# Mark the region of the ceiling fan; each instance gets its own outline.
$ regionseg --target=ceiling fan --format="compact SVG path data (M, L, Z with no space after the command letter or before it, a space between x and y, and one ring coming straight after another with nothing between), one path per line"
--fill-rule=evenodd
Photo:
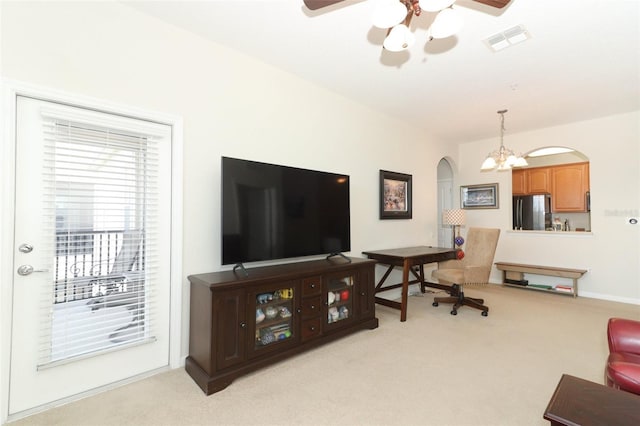
M315 10L345 1L346 0L304 0L304 4L311 10ZM492 7L498 8L502 8L506 6L511 0L472 0Z
M379 0L372 22L375 27L387 29L387 35L383 43L384 50L395 52L401 52L411 47L415 41L415 36L409 28L413 16L420 16L423 11L436 12L436 16L430 27L428 41L450 37L461 29L463 21L457 10L453 10L452 6L456 0ZM343 0L304 0L305 5L311 10L315 10L345 1ZM512 0L472 0L476 2L500 9L506 6Z

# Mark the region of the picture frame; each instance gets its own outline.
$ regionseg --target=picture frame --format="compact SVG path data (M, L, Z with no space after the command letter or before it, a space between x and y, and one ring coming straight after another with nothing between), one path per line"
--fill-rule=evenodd
M402 173L380 170L379 176L380 188L380 219L412 219L412 175Z
M460 186L460 198L461 208L466 209L499 209L499 191L498 193L499 183L490 183L488 184L484 184L464 186Z

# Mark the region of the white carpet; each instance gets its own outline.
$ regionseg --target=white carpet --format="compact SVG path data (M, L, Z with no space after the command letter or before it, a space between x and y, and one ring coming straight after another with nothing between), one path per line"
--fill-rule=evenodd
M399 311L378 305L375 310L380 323L379 329L360 332L238 379L225 390L207 397L182 369L171 371L16 421L12 425L484 425L549 425L541 416L563 372L602 384L604 363L607 355L606 324L608 318L616 316L640 320L640 306L558 295L492 285L485 288L467 290L467 295L485 298L490 310L488 317L481 317L480 311L467 307L460 308L457 316L450 315L450 305L431 306L433 294L409 297L408 321L399 322Z

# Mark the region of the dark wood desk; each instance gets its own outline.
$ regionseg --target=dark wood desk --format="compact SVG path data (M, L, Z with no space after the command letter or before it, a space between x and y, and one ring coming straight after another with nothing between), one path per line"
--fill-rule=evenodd
M552 426L562 425L621 426L635 426L640 425L640 396L565 374L563 374L551 399L544 413L544 419L549 420Z
M445 248L425 246L412 247L362 252L365 255L376 260L381 264L389 265L387 270L375 288L375 294L397 288L402 287L402 295L401 302L398 302L376 296L374 302L397 309L401 311L401 321L406 321L407 311L408 286L411 284L420 283L420 288L423 293L425 286L435 287L443 289L447 289L450 287L424 281L424 264L442 261L444 260L455 259L457 250L449 248ZM384 286L382 286L395 266L403 267L402 283ZM414 280L409 279L410 272L414 275ZM419 266L417 272L415 266Z

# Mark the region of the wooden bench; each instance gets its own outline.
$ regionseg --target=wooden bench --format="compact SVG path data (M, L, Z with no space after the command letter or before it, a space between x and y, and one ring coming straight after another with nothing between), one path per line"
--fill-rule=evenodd
M508 286L554 292L552 293L573 295L573 297L577 297L578 293L578 280L588 271L583 269L566 268L523 264L504 262L496 262L495 264L498 269L503 271L503 284ZM517 281L522 281L525 273L539 275L552 276L573 279L572 291L568 292L559 291L552 288L539 287L533 286L516 284L507 282L508 280Z

